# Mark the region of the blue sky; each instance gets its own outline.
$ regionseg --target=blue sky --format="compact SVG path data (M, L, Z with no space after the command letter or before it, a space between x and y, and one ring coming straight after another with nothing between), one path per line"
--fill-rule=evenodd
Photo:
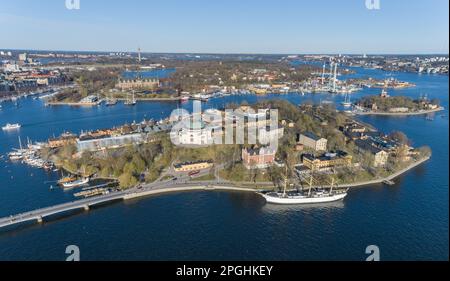
M0 0L0 49L84 50L95 51L135 51L139 45L144 52L269 53L448 53L449 41L449 0L380 0L380 10L367 10L364 0L178 0L80 0L81 10L67 10L64 0Z

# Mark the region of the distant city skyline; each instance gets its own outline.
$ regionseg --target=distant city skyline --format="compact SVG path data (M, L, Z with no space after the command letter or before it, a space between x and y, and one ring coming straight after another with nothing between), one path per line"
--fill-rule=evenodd
M447 0L380 1L380 9L367 9L366 0L338 1L327 0L311 1L234 1L208 1L204 0L182 1L171 0L167 1L80 0L80 9L67 9L65 0L32 1L28 0L1 0L0 11L0 24L7 27L2 29L2 39L0 49L111 52L136 52L139 47L145 53L271 54L448 54L449 20L449 4Z

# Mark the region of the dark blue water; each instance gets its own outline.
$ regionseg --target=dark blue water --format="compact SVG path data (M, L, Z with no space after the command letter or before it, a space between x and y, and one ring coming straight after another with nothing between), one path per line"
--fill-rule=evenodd
M369 245L379 245L383 260L448 260L448 188L449 184L448 167L449 160L448 149L449 134L448 109L436 115L434 121L428 121L423 116L401 117L366 117L360 118L386 132L397 130L405 131L416 146L429 145L434 152L431 160L397 179L395 186L376 185L352 190L343 202L315 207L286 207L265 205L259 195L244 193L208 192L182 193L147 198L142 200L116 204L48 223L0 233L0 260L65 260L65 246L73 244L80 246L82 259L89 260L201 260L205 259L220 260L365 260L365 248ZM4 103L0 115L0 124L20 122L23 126L19 132L0 132L0 155L18 146L18 135L24 143L27 137L35 141L43 141L66 130L77 132L83 130L109 127L137 120L166 117L179 105L175 103L139 103L134 107L127 107L120 104L114 107L73 108L69 107L45 107L39 100L21 99L19 109L11 103ZM0 163L0 217L73 199L72 194L58 189L49 189L59 175L12 163L2 159ZM447 76L392 73L394 77L417 84L416 88L390 91L391 95L406 95L414 97L427 93L430 98L439 98L447 109L449 93ZM306 100L330 100L341 101L344 97L325 94L309 95L288 94L261 96L234 96L211 100L204 108L221 107L231 102L246 100L250 103L269 98L284 98L297 104ZM382 78L387 74L377 70L358 70L358 75ZM378 94L380 89L367 89L353 96L352 100L367 94ZM180 106L191 108L191 102Z

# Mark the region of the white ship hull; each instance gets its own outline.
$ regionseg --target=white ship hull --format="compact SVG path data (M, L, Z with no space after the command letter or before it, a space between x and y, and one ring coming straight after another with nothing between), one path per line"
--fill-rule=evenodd
M90 181L89 180L87 177L86 179L74 181L72 182L63 183L62 186L65 188L72 188L81 186L86 184Z
M21 128L21 125L19 124L7 124L6 126L2 127L2 130L6 130L4 131L11 130L17 130Z
M315 196L311 197L305 196L298 195L300 196L289 196L285 197L279 196L275 196L268 194L262 194L262 195L265 199L267 203L278 204L309 204L322 203L338 201L344 199L347 194L348 193L341 193L333 195Z

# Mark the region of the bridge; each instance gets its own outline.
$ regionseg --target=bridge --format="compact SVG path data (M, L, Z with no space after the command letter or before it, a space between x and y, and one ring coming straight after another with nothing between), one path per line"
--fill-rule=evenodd
M60 204L48 207L14 215L8 217L0 218L0 228L12 225L34 220L42 224L44 218L56 214L79 209L89 210L90 207L95 205L111 201L123 199L127 192L116 192L96 197L88 198Z
M170 181L149 184L142 187L136 187L123 191L118 191L107 194L94 197L77 200L31 211L5 217L0 219L0 229L9 226L31 221L35 221L39 223L44 223L43 219L50 216L75 210L83 210L88 211L90 207L98 204L120 200L134 199L140 197L156 194L170 192L186 191L205 190L223 190L246 191L250 191L254 192L256 190L244 188L234 187L228 183L222 183L215 181L189 182Z

